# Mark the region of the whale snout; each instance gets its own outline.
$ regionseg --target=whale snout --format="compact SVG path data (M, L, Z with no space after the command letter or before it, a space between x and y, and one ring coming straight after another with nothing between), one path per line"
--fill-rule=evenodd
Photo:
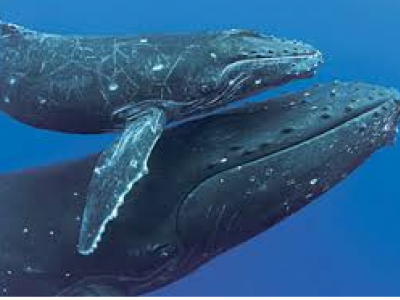
M299 210L329 190L344 179L376 151L393 140L400 114L399 95L397 91L361 83L340 83L336 82L311 88L296 94L291 94L255 105L253 104L230 113L217 129L221 139L218 150L208 154L207 159L214 162L209 167L211 175L188 196L181 208L178 229L182 234L182 239L189 244L207 239L209 232L218 237L218 243L211 244L212 248L206 248L207 253L218 253L246 240L263 231ZM199 206L214 208L215 218L211 218L208 210L201 210ZM196 223L204 225L203 218L208 220L207 226L196 227ZM215 138L210 143L217 143ZM204 243L209 247L210 243Z
M312 76L317 68L323 63L323 57L322 53L311 45L300 41L278 38L271 36L260 36L259 46L257 50L258 54L256 55L260 66L265 65L265 67L275 66L282 76L290 76L303 78Z
M225 38L222 46L228 58L226 66L222 73L226 77L232 80L243 74L248 74L249 84L249 89L259 88L263 89L281 85L295 79L307 78L313 76L316 70L323 62L323 56L321 52L311 45L300 41L279 38L247 31L235 31L230 34L229 38Z

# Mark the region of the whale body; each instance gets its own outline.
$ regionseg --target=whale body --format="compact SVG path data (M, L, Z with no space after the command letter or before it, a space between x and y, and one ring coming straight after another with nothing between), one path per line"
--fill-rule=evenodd
M333 83L314 87L300 93L283 96L264 103L252 104L166 130L149 160L149 167L153 170L126 196L137 201L126 201L126 207L115 221L111 223L101 247L90 256L82 256L74 251L82 213L85 206L87 189L98 154L76 162L0 176L0 252L0 279L4 295L63 295L86 296L139 295L156 289L182 278L210 260L273 226L307 205L345 178L377 150L393 141L400 113L399 94L392 90L360 83Z

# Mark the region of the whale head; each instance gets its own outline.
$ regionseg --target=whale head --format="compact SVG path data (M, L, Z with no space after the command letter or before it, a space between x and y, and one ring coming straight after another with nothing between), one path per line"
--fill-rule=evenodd
M193 59L192 63L197 61L196 73L189 76L185 85L191 87L190 92L198 104L191 107L190 112L209 111L271 88L280 86L293 80L307 78L313 76L317 68L323 62L322 53L310 45L299 41L278 38L244 30L229 30L210 36L209 47L203 48L196 53L197 59Z

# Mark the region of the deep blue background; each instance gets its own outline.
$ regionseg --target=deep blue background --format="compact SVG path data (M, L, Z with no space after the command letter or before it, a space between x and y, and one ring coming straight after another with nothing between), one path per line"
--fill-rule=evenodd
M314 204L255 239L216 259L191 276L154 294L161 295L400 295L400 181L398 168L400 164L400 147L382 150L343 183ZM202 31L208 29L248 28L291 38L297 38L310 42L325 53L326 61L316 80L323 81L336 79L359 80L400 88L400 0L202 0L158 0L0 0L0 17L10 22L18 23L30 28L58 33L95 34L126 34L180 31ZM56 162L101 149L112 138L108 136L85 137L37 131L19 124L1 115L0 120L1 145L0 152L0 172Z

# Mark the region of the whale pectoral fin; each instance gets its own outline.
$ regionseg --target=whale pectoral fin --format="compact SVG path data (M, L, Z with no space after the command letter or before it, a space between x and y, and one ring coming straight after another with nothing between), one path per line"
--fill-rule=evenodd
M88 188L88 193L86 206L84 212L79 241L78 250L82 255L88 255L94 251L108 222L117 216L118 209L123 203L125 197L135 184L148 172L147 167L147 162L152 150L162 133L166 120L164 110L152 107L146 109L136 118L128 123L126 128L121 137L108 149L103 152L99 158L92 178Z

